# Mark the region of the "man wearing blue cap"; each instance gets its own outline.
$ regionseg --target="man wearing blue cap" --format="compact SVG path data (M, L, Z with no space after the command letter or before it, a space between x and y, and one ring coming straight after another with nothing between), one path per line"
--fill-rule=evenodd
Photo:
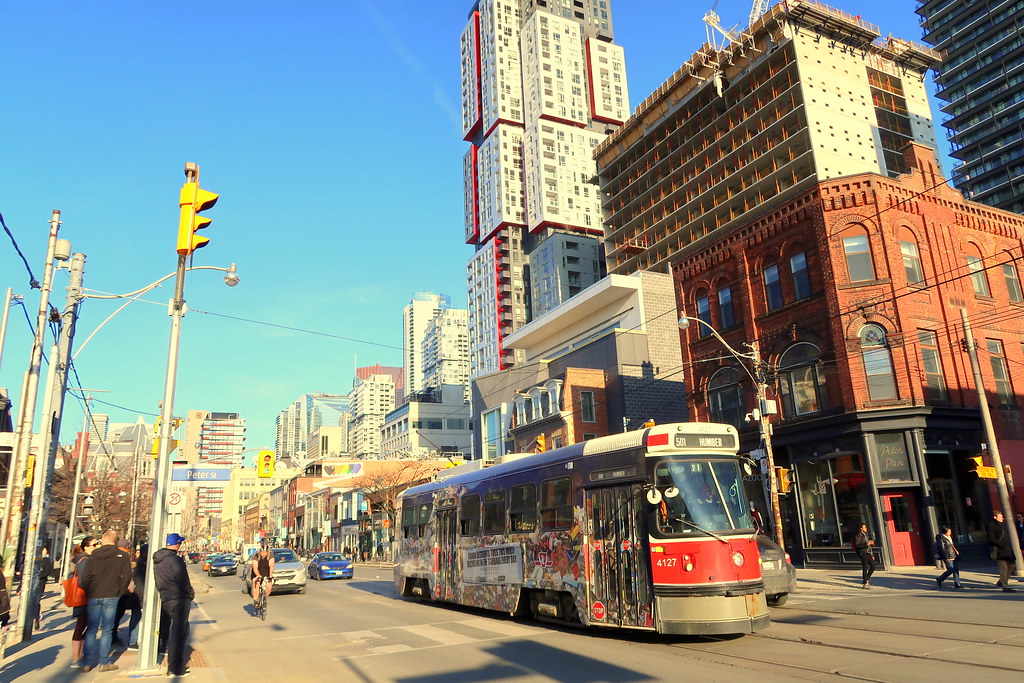
M161 599L161 622L160 631L164 636L164 640L167 651L168 675L182 677L189 675L187 645L189 633L189 613L194 594L184 559L178 555L178 551L185 537L176 533L172 533L167 536L165 547L155 552L153 556L154 576Z

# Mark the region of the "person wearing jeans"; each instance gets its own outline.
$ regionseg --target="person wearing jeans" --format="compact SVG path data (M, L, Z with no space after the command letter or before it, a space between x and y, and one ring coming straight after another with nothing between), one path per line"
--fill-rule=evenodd
M114 621L118 602L131 580L132 570L128 553L117 547L118 533L110 529L101 536L101 544L86 561L79 577L79 584L88 597L86 626L82 672L87 672L98 666L100 671L109 671L119 668L112 661L110 653Z
M942 560L947 570L936 579L937 586L941 588L943 581L951 576L953 577L954 585L954 589L961 589L960 575L958 562L959 552L952 541L951 528L947 525L941 525L942 533L936 535L935 546L936 559Z

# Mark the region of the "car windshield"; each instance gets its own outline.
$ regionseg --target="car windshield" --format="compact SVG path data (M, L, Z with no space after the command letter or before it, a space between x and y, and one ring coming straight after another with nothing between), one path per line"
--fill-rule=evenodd
M293 551L289 549L272 550L275 563L299 562L299 559Z
M324 562L336 562L343 561L347 559L345 556L340 553L324 553L319 556L319 561Z
M753 523L749 513L737 463L733 460L715 461L660 461L655 468L655 486L662 495L662 501L654 507L656 529L663 536L700 535L704 533L728 532L753 529ZM665 495L673 489L678 491L678 495Z

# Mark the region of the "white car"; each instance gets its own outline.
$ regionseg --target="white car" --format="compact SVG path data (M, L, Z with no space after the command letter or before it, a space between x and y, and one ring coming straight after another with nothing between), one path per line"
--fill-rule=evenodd
M273 555L275 561L272 594L283 592L295 592L301 594L305 593L307 577L305 566L293 550L286 548L275 548L270 551ZM250 572L246 572L245 580L246 584L246 592L251 594L251 579Z

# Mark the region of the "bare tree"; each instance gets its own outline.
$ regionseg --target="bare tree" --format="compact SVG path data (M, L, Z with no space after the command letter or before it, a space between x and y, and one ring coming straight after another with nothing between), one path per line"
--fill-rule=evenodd
M445 464L428 461L411 461L390 461L379 463L383 466L353 480L349 486L361 492L372 510L384 512L393 527L398 520L397 498L405 489L430 481L433 474L443 468Z

